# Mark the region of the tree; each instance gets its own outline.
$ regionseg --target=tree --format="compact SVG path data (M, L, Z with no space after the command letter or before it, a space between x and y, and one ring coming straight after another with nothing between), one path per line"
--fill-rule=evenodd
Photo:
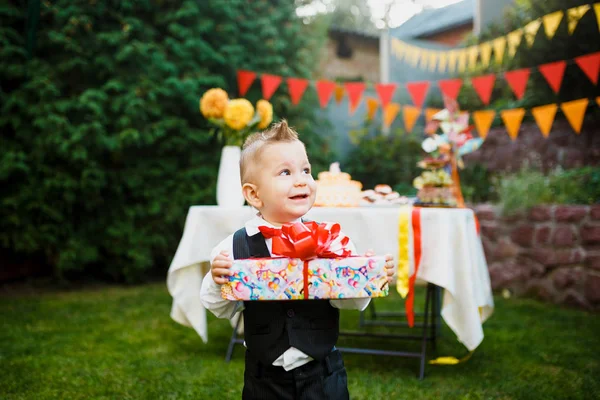
M171 2L156 0L131 1L58 0L41 4L32 54L28 55L24 27L32 28L25 1L13 1L0 8L0 103L1 107L0 168L0 249L3 256L17 258L40 256L61 276L70 276L75 271L94 273L105 278L132 281L141 279L153 265L164 272L174 254L189 205L214 203L220 144L208 134L210 128L198 111L199 96L209 87L222 87L232 95L236 94L236 71L241 68L287 76L310 77L315 64L317 41L296 16L294 4L285 0L224 0ZM273 98L276 116L287 118L299 130L314 163L324 166L330 158L327 141L315 134L316 94L308 91L300 107L292 107L284 85ZM254 103L260 96L259 85L255 84L247 96Z

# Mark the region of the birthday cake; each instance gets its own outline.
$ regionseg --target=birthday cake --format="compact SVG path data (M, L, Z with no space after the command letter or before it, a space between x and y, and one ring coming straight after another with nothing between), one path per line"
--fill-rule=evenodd
M330 207L355 207L359 205L361 198L362 183L357 181L352 180L350 174L341 171L338 162L331 164L329 171L320 172L318 175L317 186L317 193L315 202L315 206Z

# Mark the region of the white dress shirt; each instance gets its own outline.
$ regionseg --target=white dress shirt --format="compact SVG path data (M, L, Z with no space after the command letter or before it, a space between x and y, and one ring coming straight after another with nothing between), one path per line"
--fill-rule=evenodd
M243 302L226 300L221 297L221 286L215 283L209 270L209 272L203 280L200 296L201 301L205 308L209 310L219 318L226 318L231 319L237 312L241 312L244 308ZM312 358L294 347L290 347L272 363L275 366L281 366L288 371L310 362ZM334 307L340 309L353 309L364 310L370 302L370 298L359 298L357 299L330 300L330 304ZM210 256L211 266L214 259L220 252L224 250L228 251L230 258L233 258L233 234L225 239L212 250ZM259 232L258 226L275 227L260 217L257 216L246 222L245 226L247 234L251 237ZM346 247L350 250L352 255L357 255L354 244L350 241ZM272 247L272 239L266 239L265 242L270 254Z

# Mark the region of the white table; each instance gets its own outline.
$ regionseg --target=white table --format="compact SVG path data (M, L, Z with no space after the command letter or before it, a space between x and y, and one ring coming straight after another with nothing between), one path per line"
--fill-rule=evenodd
M487 265L482 246L476 227L474 213L469 209L422 208L421 213L421 231L422 255L417 278L444 288L441 316L457 336L458 340L470 350L475 349L484 338L482 324L492 314L494 306ZM214 206L192 206L188 213L182 238L168 272L167 285L173 300L171 315L174 320L184 325L193 327L206 343L208 337L205 310L200 301L200 290L203 277L201 263L209 260L211 250L223 239L243 226L246 221L254 216L255 211L249 207L225 208ZM388 207L328 208L314 207L305 217L319 222L334 221L340 223L342 229L354 242L360 254L371 248L377 254L398 254L398 224L400 213L400 207Z

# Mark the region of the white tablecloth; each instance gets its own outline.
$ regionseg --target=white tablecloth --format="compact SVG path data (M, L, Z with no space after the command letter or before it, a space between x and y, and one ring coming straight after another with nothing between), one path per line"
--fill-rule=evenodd
M441 313L444 320L456 334L459 341L471 351L480 344L484 337L482 323L491 315L494 305L487 266L480 238L477 234L473 211L468 209L423 208L421 212L421 226L422 256L417 278L445 288ZM184 325L193 327L206 343L208 339L205 310L200 301L200 290L203 277L200 264L209 260L210 252L220 241L243 226L256 212L249 207L225 208L214 206L192 206L189 211L182 238L168 272L167 285L173 300L171 315L174 320ZM343 231L355 244L359 253L372 249L377 254L390 253L396 257L398 250L398 225L400 210L395 207L324 208L314 207L305 217L319 222L332 221L340 223Z

